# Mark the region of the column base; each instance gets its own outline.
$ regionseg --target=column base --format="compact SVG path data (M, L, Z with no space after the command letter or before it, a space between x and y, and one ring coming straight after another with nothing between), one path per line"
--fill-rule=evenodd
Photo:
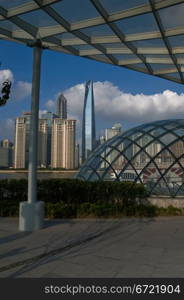
M43 228L44 222L44 203L43 201L39 201L34 203L28 203L26 200L25 202L21 202L19 208L19 230L22 231L33 231L38 230Z

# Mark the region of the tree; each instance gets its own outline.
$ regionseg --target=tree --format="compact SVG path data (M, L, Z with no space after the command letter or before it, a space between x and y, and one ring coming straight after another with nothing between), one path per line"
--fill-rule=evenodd
M0 106L5 105L6 103L9 98L10 90L11 86L11 82L8 80L7 80L2 84L3 86L1 92L2 93L2 97L0 97Z

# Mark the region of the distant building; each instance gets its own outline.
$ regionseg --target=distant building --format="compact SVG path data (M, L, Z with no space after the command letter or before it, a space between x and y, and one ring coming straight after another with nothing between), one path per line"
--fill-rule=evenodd
M99 139L99 145L103 144L105 141L105 136L100 136Z
M13 166L13 143L12 143L7 139L5 139L0 142L0 168L9 168Z
M105 139L106 141L117 135L121 134L122 132L122 125L119 123L115 123L112 127L112 128L105 129Z
M78 169L80 165L80 151L79 144L76 144L75 151L75 168Z
M48 127L47 120L45 119L39 119L39 124L38 141L38 167L45 168L46 168L48 164L47 160L48 142Z
M93 83L92 81L88 81L85 86L85 92L84 103L83 112L82 131L82 162L83 162L87 159L91 152L95 149L96 145L96 139L95 120L95 115L94 100L93 87Z
M0 168L9 168L10 164L9 166L9 149L7 148L0 147Z
M46 120L47 122L47 166L50 167L51 165L51 142L52 126L52 122L54 118L57 118L57 115L51 112L47 112L43 114L42 114L41 118Z
M11 143L9 139L5 139L1 141L0 146L4 148L12 148L13 144L12 141Z
M178 158L179 157L180 157L180 161L182 161L183 163L184 159L184 142L182 141L177 141L172 145L170 147L171 152L175 155L174 156ZM174 159L173 155L170 154L171 159L174 160Z
M115 164L114 161L114 160L117 155L118 155L119 151L122 151L124 145L120 144L117 150L112 148L113 149L108 149L108 152L106 149L106 152L104 154L104 159L105 157L104 164L103 163L102 167L108 167L109 164L112 164L114 169L120 169L122 166L122 158L120 155L120 159L116 160ZM120 135L122 132L122 126L120 123L116 123L111 127L113 128L109 128L105 129L105 136L103 137L101 137L101 143L103 143L103 141L107 141L115 136Z
M98 142L97 140L98 146L99 146L105 143L106 139L105 141L105 136L100 136ZM100 168L104 169L106 165L105 158L105 151L104 151L101 156L102 157L104 158L104 161L101 163Z
M30 129L31 113L27 112L29 113L24 113L23 116L16 118L15 131L15 137L14 158L14 168L18 169L19 168L28 168L29 158L29 145ZM38 167L47 167L48 163L47 161L48 141L48 124L46 119L39 119L38 141Z
M160 141L155 140L153 143L153 137L148 135L143 135L142 137L141 133L135 135L135 139L136 139L135 143L131 146L132 151L131 155L129 159L132 159L133 156L133 162L138 168L141 164L145 164L149 162L152 157L156 156L155 161L156 163L160 164L162 159L162 155L164 152L162 154L156 155L161 151L162 145L158 142ZM144 151L140 151L143 147ZM153 132L152 135L154 134Z
M64 96L63 94L60 94L57 100L56 105L56 114L59 118L63 119L67 119L67 100Z
M15 132L15 141L14 160L14 168L25 168L26 166L26 151L27 147L26 142L26 118L24 117L18 117L17 119L16 117Z
M52 131L51 146L51 167L53 168L57 168L74 169L75 167L75 150L76 128L76 120L66 120L59 118L55 118L57 119L53 119Z

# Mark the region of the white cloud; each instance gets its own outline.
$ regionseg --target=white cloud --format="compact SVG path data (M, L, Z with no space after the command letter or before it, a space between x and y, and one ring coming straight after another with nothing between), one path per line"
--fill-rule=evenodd
M163 119L172 118L178 118L183 117L184 113L184 93L178 94L169 90L165 90L164 92L151 95L139 94L134 95L130 93L125 93L119 89L119 87L113 85L112 83L106 81L104 82L95 82L94 85L95 109L96 113L96 119L101 122L106 121L117 122L115 121L124 122L139 122L143 123L145 122ZM81 120L82 118L82 112L84 100L84 84L79 84L73 87L72 87L64 92L65 97L68 99L68 111L72 113L72 115Z
M15 120L10 118L8 118L5 123L7 128L10 129L14 128Z
M14 76L11 70L7 69L3 70L0 70L0 89L2 89L2 83L7 80L10 80L12 83L11 91L10 96L11 99L17 101L15 100L20 100L25 99L25 98L30 96L31 94L31 90L32 84L28 82L24 81L15 81Z
M19 82L15 83L14 87L13 87L11 95L12 95L12 99L16 100L20 100L25 99L25 98L30 96L31 95L31 91L32 85L31 83L22 81L17 81Z
M117 122L133 124L172 118L183 118L184 112L184 93L179 94L169 90L165 90L164 92L150 95L140 94L133 95L133 94L124 92L118 87L109 82L105 81L106 82L95 82L94 85L95 110L96 114L96 122L102 124L99 128L104 128L103 123L110 124ZM77 120L77 132L81 131L82 112L83 108L85 87L84 84L78 84L68 89L63 92L68 101L68 118ZM9 119L4 122L0 121L0 136L9 136L8 132L12 131L14 127L14 120ZM55 107L55 100L48 100L45 105L49 108ZM40 115L46 111L44 110L40 110Z
M15 120L10 118L9 118L5 120L0 120L0 139L9 138L12 140L13 140L14 136L15 124Z
M49 109L53 109L55 106L55 101L51 100L48 100L45 104L45 106Z
M12 71L8 69L4 69L6 70L0 70L0 86L4 81L9 80L12 82L14 81L14 77Z

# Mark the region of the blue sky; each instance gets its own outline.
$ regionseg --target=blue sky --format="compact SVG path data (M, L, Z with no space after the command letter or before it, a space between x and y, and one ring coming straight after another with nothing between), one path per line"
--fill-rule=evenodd
M40 110L54 110L54 102L58 93L62 91L67 96L68 102L68 109L70 117L80 120L83 101L83 83L90 79L94 81L96 113L97 131L101 133L104 128L112 126L115 121L121 122L125 129L132 126L152 120L183 117L184 111L184 103L183 86L172 82L126 69L74 56L64 54L47 50L43 50L40 98ZM0 139L7 137L13 138L13 129L14 125L13 120L23 112L30 110L30 93L32 74L32 48L23 45L1 40L1 51L0 60L2 63L0 70L0 76L5 69L10 71L13 77L13 86L11 98L6 106L0 108ZM80 133L80 125L78 131Z

